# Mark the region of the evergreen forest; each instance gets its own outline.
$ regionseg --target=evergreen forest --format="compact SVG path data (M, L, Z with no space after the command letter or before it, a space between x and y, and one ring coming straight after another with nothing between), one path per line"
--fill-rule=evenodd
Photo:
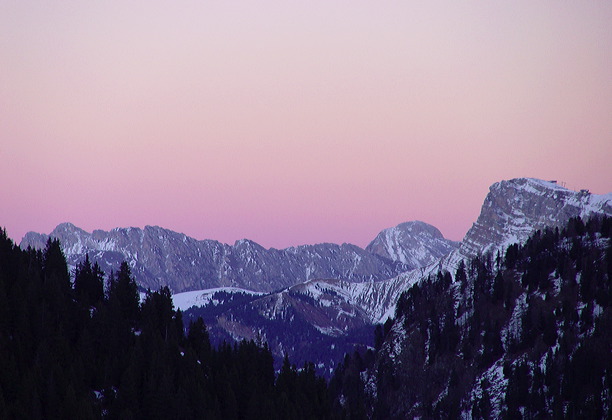
M347 357L329 386L345 400L344 408L356 418L396 419L413 418L529 419L542 418L603 419L612 416L612 217L595 217L585 222L579 218L572 218L565 228L536 231L525 244L511 245L503 254L483 255L459 264L454 276L447 272L439 273L415 285L401 295L396 308L395 318L376 328L376 351Z
M168 287L148 293L141 304L138 289L126 262L107 279L96 263L92 265L88 258L77 266L72 282L59 242L51 239L43 251L22 250L1 231L0 238L0 419L332 419L332 406L325 380L316 376L313 364L306 364L298 370L286 358L279 372L275 374L272 355L267 346L245 341L233 344L223 343L215 348L211 347L206 327L201 319L193 321L185 329L181 312L174 310Z

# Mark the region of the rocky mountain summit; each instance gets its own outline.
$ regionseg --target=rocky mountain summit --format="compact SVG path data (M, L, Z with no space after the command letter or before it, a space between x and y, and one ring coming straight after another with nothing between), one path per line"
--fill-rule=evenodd
M69 223L62 223L49 235L32 232L25 234L20 246L40 249L44 247L49 236L59 239L70 265L74 266L88 254L93 261L97 261L104 271L116 270L122 260L126 260L130 265L139 285L154 290L167 285L175 293L187 291L223 287L237 287L253 291L268 292L284 288L316 278L340 279L350 282L368 282L386 279L413 268L421 261L428 261L439 256L443 249L450 249L452 242L444 239L441 235L424 235L420 232L439 231L431 226L421 223L413 235L406 231L391 244L397 255L386 255L381 252L371 252L351 244L333 244L329 243L292 247L280 250L272 248L268 250L253 241L242 239L231 245L212 240L197 240L180 233L154 226L142 228L117 228L110 231L97 230L89 233ZM419 255L408 260L404 255ZM433 246L428 243L432 237L435 242ZM416 250L416 254L408 249L412 247Z
M420 221L413 221L400 224L395 227L386 229L379 233L375 239L366 247L366 251L373 253L392 260L402 262L413 269L428 265L438 260L458 247L459 243L446 239L438 229L431 225Z
M559 227L565 225L570 218L575 217L587 218L594 214L612 214L612 193L602 195L592 194L587 190L573 191L563 187L555 181L547 181L531 178L518 178L493 184L482 206L480 215L462 241L459 252L462 256L469 257L492 250L502 248L513 243L522 243L535 231L550 227Z

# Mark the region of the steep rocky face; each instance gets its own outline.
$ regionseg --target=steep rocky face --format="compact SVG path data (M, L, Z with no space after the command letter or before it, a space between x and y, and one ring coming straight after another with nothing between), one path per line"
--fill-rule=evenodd
M576 192L562 187L555 182L528 178L518 178L493 184L483 204L479 217L461 242L460 251L462 255L468 257L513 243L522 243L536 230L540 230L546 227L558 227L564 225L573 216L587 217L592 214L612 214L612 194L600 195L591 194L586 191Z
M281 250L264 248L251 240L239 240L232 246L211 240L199 241L182 234L158 227L147 226L143 229L135 228L117 228L108 232L100 230L89 233L69 223L65 223L58 226L50 235L60 240L69 263L74 266L89 253L92 260L97 261L106 272L116 268L123 259L127 260L140 286L156 290L166 284L175 292L221 287L237 287L257 291L268 291L277 290L315 278L333 278L356 282L374 281L392 277L411 268L401 262L393 261L350 244L323 244L299 246ZM20 247L44 248L48 236L30 232L23 238Z
M440 258L448 254L459 246L459 243L444 238L441 232L433 226L420 221L412 221L400 224L395 227L386 229L379 233L375 239L366 247L367 251L395 261L398 261L412 268L423 267L436 261Z

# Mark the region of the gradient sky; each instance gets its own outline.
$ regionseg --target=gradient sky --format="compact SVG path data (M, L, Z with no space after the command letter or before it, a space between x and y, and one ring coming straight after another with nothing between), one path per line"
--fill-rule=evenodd
M47 233L64 220L86 229L158 225L201 239L212 238L228 243L247 237L269 248L321 242L350 242L364 247L381 229L409 220L423 220L439 228L445 236L459 241L475 220L491 183L522 176L565 181L569 187L600 193L612 192L612 1L511 1L507 2L405 1L248 1L0 1L0 223L17 242L29 230Z

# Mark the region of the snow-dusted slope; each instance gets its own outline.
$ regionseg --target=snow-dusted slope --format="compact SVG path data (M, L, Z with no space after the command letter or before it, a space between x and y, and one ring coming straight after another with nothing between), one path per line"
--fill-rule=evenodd
M403 223L391 228L386 229L379 233L375 239L366 247L367 251L377 254L395 261L403 263L413 269L431 264L452 251L458 247L459 243L444 238L441 232L433 226L420 221L412 221Z
M422 284L401 299L396 319L381 343L370 367L359 375L365 386L369 418L610 418L611 406L607 403L610 387L607 379L610 369L610 279L607 260L611 250L610 219L585 222L571 222L557 233L530 236L529 244L517 248L510 258L501 258L501 264L477 257L467 263L466 278L460 283L452 284L449 277ZM556 213L547 213L553 223L569 215L605 208L608 197L595 197L582 201L580 196L566 194ZM533 191L523 198L535 206L546 204L551 188L544 191ZM524 232L523 225L512 223L497 226L504 232ZM576 199L583 203L567 212L568 203ZM497 184L490 198L501 198ZM511 208L516 215L520 208ZM489 206L482 212L487 216ZM528 206L521 214L529 213Z
M318 299L316 288L326 288L336 293L330 305L344 303L355 306L371 322L382 322L393 313L399 295L410 286L430 274L435 275L438 270L447 270L454 274L459 261L480 253L504 248L511 243L524 241L536 229L565 224L570 217L594 214L612 214L612 194L598 195L568 190L555 183L529 178L519 178L493 184L484 202L480 215L459 246L444 239L437 229L421 222L410 222L382 231L366 250L353 245L318 244L289 248L284 250L266 249L249 240L238 241L232 246L211 240L199 241L182 234L157 227L133 228L119 228L108 232L97 230L90 234L70 224L59 225L50 235L60 239L70 262L75 265L88 251L93 260L102 261L105 271L117 266L122 259L128 259L140 285L155 290L167 284L175 292L222 287L233 287L266 292L295 286L294 292L307 292ZM27 233L20 246L43 247L48 236L35 233ZM408 271L409 265L431 261L436 253L441 254L454 247L453 251L429 265Z
M175 309L179 309L183 311L193 307L201 307L209 304L212 302L214 305L214 293L223 292L230 294L244 294L256 296L261 294L261 293L233 287L223 287L221 288L217 288L184 292L172 295L172 298Z

